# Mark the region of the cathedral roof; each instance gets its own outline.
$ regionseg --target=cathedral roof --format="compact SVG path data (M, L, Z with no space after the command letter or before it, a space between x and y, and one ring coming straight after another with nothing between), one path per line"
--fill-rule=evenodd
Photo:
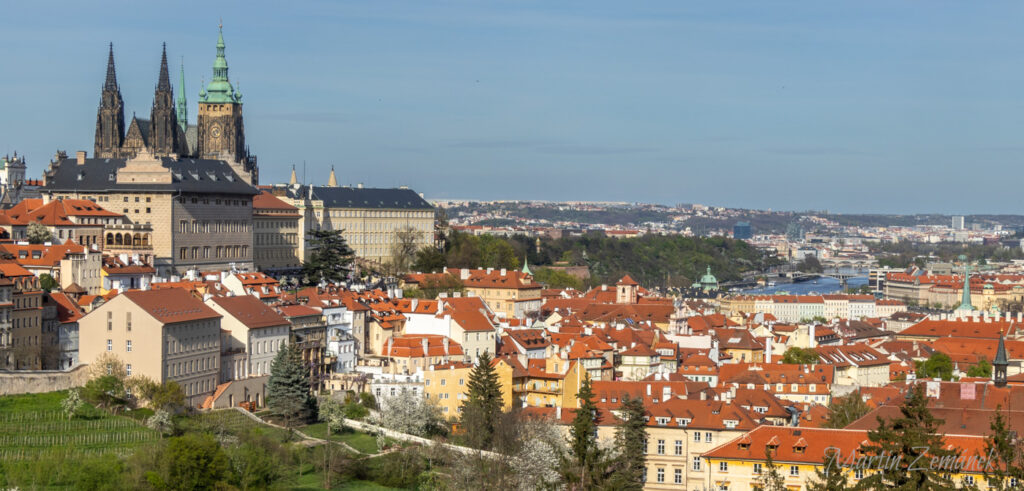
M173 183L117 182L116 172L127 164L125 159L115 159L89 158L80 166L74 158L64 159L54 164L51 170L47 172L45 190L67 192L141 191L145 192L174 191L216 194L256 195L259 191L239 177L227 162L220 160L194 159L174 159L167 157L157 157L165 168L169 169L173 176Z
M332 208L370 208L393 209L434 209L431 205L414 191L410 189L392 188L358 188L346 187L312 186L312 199L323 201L325 207ZM309 194L309 186L302 186L289 189L289 196L295 198L300 198Z

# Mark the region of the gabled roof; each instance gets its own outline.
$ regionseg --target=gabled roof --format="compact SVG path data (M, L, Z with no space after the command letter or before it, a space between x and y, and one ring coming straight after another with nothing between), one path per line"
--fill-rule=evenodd
M257 298L249 295L241 295L228 297L211 297L210 301L216 304L233 317L250 329L254 329L270 327L289 326L289 321Z
M312 186L312 193L313 199L323 201L325 207L332 208L363 208L433 210L433 206L411 189L391 188L358 188L346 187ZM309 195L309 186L300 186L296 188L288 188L288 195L293 198L302 198Z
M185 290L174 288L160 290L148 290L144 291L136 290L123 292L121 295L137 305L162 323L166 324L192 321L206 319L218 319L222 316Z
M247 196L258 195L258 191L240 178L226 161L188 158L175 160L168 157L156 157L163 167L168 169L172 176L172 183L124 182L118 183L116 177L117 172L126 165L126 159L111 159L87 158L80 166L74 158L64 159L54 164L47 172L45 189L49 191L78 192L119 191L162 192L174 192L178 191L217 194L231 194Z

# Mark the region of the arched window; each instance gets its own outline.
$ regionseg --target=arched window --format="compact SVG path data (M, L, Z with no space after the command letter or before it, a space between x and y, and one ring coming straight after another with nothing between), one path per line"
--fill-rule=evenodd
M115 245L123 245L123 239L121 234L116 234L115 237Z
M111 232L106 235L106 245L113 245L114 243L114 236Z

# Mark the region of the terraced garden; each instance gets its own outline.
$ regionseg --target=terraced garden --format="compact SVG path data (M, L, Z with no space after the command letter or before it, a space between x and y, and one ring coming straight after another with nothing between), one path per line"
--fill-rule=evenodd
M70 457L82 457L107 453L127 455L140 446L157 442L161 436L135 420L122 416L113 416L97 411L91 412L88 419L77 418L69 420L59 408L64 392L5 397L0 399L0 460L36 459L46 454L58 454Z

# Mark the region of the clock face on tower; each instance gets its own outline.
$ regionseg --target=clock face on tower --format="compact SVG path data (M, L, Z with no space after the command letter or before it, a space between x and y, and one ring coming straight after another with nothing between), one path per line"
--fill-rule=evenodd
M210 131L212 138L217 139L219 139L221 135L221 129L219 124L215 124L211 126Z

